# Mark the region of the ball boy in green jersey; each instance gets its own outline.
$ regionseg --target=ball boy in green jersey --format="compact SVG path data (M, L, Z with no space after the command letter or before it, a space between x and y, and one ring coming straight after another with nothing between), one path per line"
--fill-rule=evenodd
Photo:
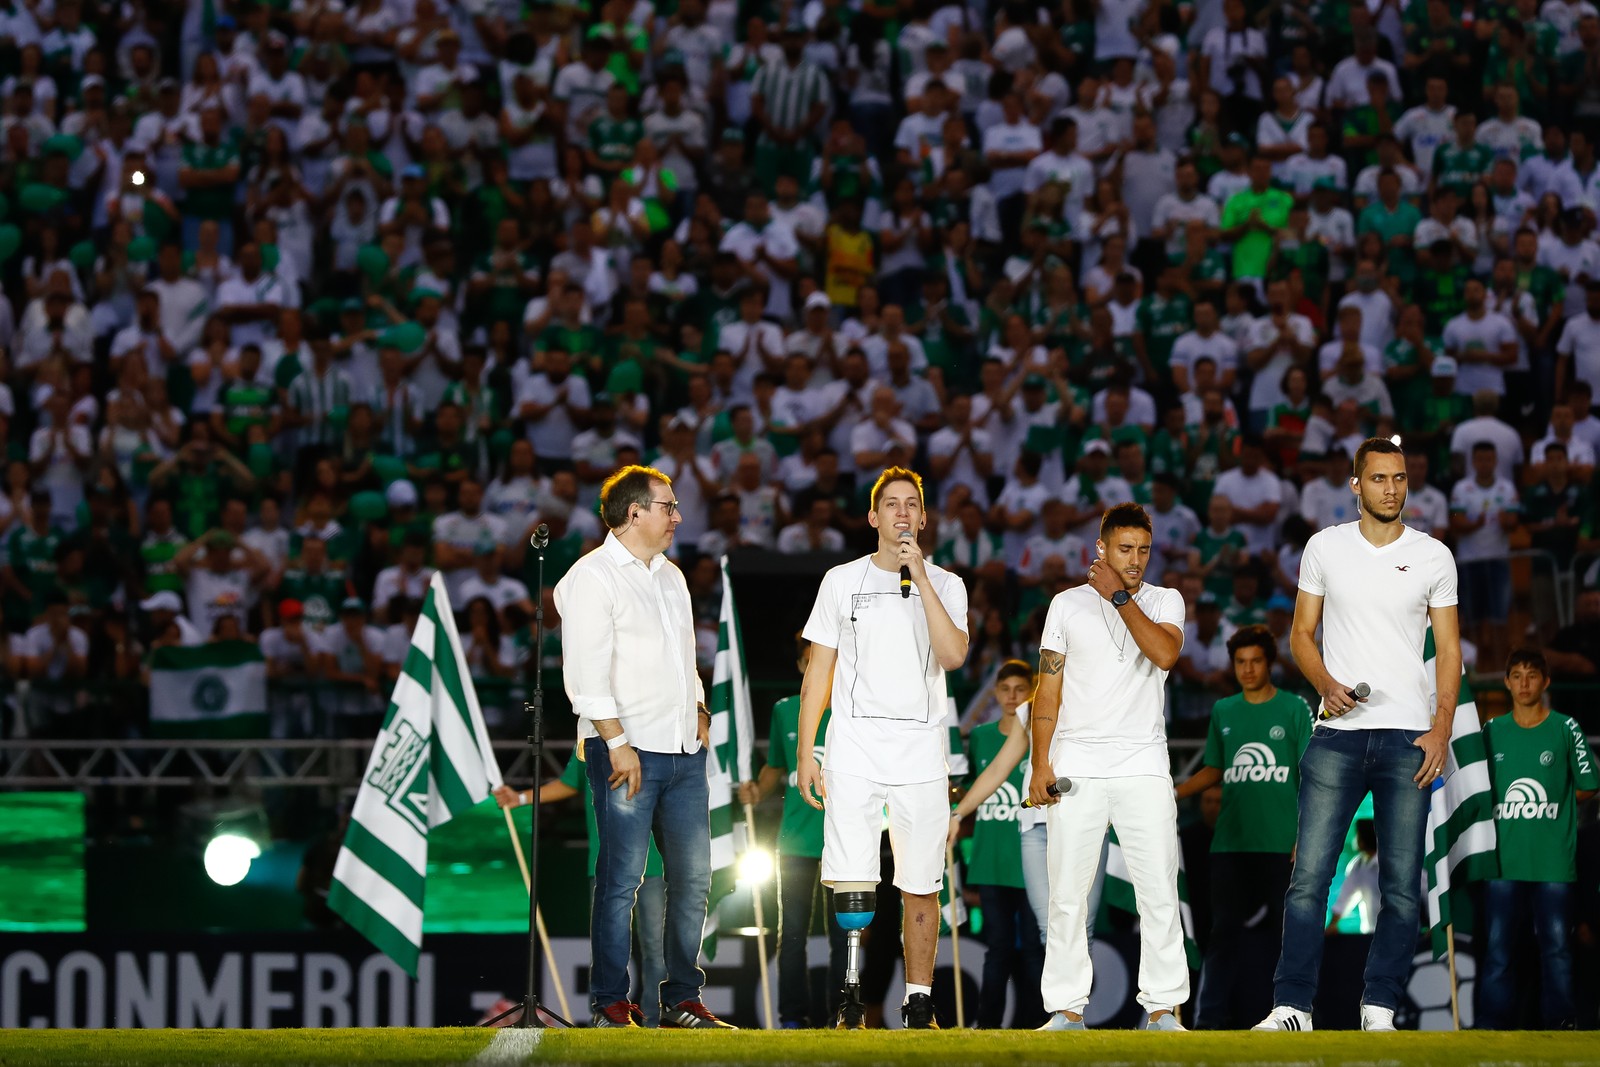
M1241 693L1217 701L1212 710L1202 768L1175 789L1179 800L1222 784L1222 805L1211 848L1212 931L1203 966L1197 1024L1206 1029L1232 1028L1262 1005L1241 1003L1240 947L1247 923L1265 906L1267 915L1260 928L1276 933L1282 929L1282 911L1291 871L1290 858L1296 839L1300 757L1308 744L1313 723L1310 708L1302 697L1277 689L1269 676L1277 655L1277 641L1264 625L1241 627L1226 643ZM1270 990L1261 989L1261 999L1270 1000Z
M1514 963L1522 922L1531 915L1541 958L1540 1024L1547 1029L1571 1028L1575 1021L1571 959L1568 943L1576 877L1576 806L1593 797L1600 784L1593 755L1579 725L1570 717L1547 709L1543 698L1549 679L1544 657L1538 651L1523 649L1510 654L1505 674L1513 711L1489 722L1484 733L1496 806L1495 824L1500 876L1485 885L1487 948L1483 974L1478 984L1477 1026L1492 1029L1521 1028Z

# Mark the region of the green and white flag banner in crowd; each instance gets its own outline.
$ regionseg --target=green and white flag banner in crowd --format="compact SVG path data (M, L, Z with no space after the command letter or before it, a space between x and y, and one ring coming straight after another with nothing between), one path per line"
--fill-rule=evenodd
M1463 674L1444 775L1434 783L1426 826L1424 868L1428 923L1435 960L1447 952L1447 931L1463 901L1457 895L1466 882L1496 878L1499 872L1494 814L1495 806L1486 748L1472 689ZM1424 645L1425 668L1433 680L1436 654L1433 633L1430 627Z
M1133 915L1138 915L1134 888L1125 858L1114 830L1110 830L1103 893L1106 904ZM1181 848L1178 855L1178 872L1177 883L1180 919L1183 932L1185 953L1191 970L1200 970L1202 957L1195 939L1195 929Z
M328 906L415 978L421 946L429 831L485 800L502 782L464 656L442 576L437 573L431 579L389 707L360 786L345 841L336 861Z
M735 888L738 857L748 839L735 824L737 783L753 780L753 713L744 645L726 555L721 560L722 597L712 687L709 696L711 754L708 760L711 886L703 946L707 959L716 958L716 909L721 900Z
M152 655L150 681L151 734L163 738L264 738L268 736L266 665L258 646L247 641L226 641L188 647L171 646L156 649Z

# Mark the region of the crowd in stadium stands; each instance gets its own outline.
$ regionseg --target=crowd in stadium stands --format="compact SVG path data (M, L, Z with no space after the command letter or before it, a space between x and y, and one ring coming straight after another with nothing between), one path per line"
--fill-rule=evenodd
M1237 626L1264 621L1282 641L1277 673L1294 680L1286 639L1300 551L1312 530L1354 518L1346 471L1364 436L1403 434L1412 484L1405 521L1451 542L1461 566L1466 633L1494 669L1508 648L1509 550L1544 549L1564 569L1600 545L1590 487L1600 432L1592 407L1600 381L1600 17L1590 0L1067 0L1049 7L1016 0L661 0L357 0L5 0L0 8L0 336L3 358L5 675L58 687L138 678L155 647L239 638L258 641L274 676L322 676L381 701L432 568L443 570L473 668L483 680L523 674L535 601L599 538L597 488L620 463L650 462L671 476L684 516L676 547L714 652L718 556L729 549L797 553L860 547L871 476L890 463L931 474L929 549L971 582L973 649L960 684L981 693L1002 661L1032 649L1049 596L1083 575L1101 510L1130 497L1150 507L1158 541L1149 579L1181 588L1191 609L1174 728L1202 736L1211 701L1235 688L1225 643ZM1557 678L1600 670L1600 593L1581 594L1576 620L1550 643ZM59 696L5 724L34 736L134 729L115 715L89 725ZM552 529L546 589L532 588L529 528Z

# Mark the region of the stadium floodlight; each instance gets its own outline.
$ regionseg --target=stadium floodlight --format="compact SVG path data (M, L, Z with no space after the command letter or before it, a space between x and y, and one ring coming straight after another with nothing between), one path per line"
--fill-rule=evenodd
M775 872L774 860L771 853L765 849L753 847L745 851L739 860L737 870L737 880L740 885L761 886L772 880Z
M203 862L207 874L217 885L227 887L237 885L248 875L253 861L261 855L261 848L253 839L234 833L222 833L212 838L204 850Z

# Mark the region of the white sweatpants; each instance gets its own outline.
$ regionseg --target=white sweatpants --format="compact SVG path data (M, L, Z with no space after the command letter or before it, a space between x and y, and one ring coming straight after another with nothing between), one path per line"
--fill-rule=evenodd
M1043 1006L1048 1010L1081 1013L1089 1001L1093 976L1086 928L1089 892L1097 872L1108 825L1115 828L1136 895L1141 935L1138 1002L1148 1011L1173 1008L1189 999L1189 974L1182 933L1177 886L1179 859L1175 801L1171 778L1149 775L1106 779L1074 778L1071 789L1047 810L1050 893L1046 954L1042 980Z

